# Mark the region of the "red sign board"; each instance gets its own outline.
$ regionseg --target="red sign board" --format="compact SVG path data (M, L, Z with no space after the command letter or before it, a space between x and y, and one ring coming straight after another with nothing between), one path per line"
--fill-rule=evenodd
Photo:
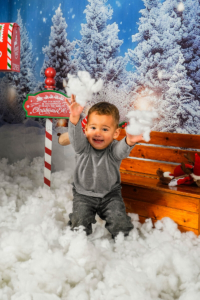
M26 116L29 117L52 118L69 118L70 114L70 112L67 104L65 100L68 97L63 93L59 92L50 90L51 91L47 90L45 91L39 92L35 94L28 94L26 99L23 103L23 107L26 113Z
M20 32L19 27L17 23L0 23L0 70L3 71L11 71L20 72Z

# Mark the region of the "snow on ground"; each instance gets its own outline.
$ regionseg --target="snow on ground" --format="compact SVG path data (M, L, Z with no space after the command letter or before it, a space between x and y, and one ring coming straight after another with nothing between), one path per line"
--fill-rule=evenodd
M168 218L157 222L153 230L151 220L142 225L138 221L137 215L131 214L134 226L129 236L124 238L120 233L114 242L104 226L104 222L97 217L97 222L93 227L93 234L87 237L81 228L73 233L68 226L69 214L72 210L72 191L71 187L73 168L69 166L52 174L52 186L50 190L43 188L43 157L37 157L32 159L26 158L10 163L3 157L0 162L0 300L143 300L170 300L174 299L185 300L200 300L200 235L198 238L191 232L181 234L174 222ZM67 157L67 150L72 157L70 148L66 147L65 157ZM20 141L20 134L16 132Z
M100 220L93 226L93 234L87 238L81 228L76 232L72 232L67 224L69 219L68 215L72 210L71 170L54 172L52 176L52 187L50 191L43 187L43 158L37 157L30 163L27 158L12 164L8 164L6 159L2 159L0 163L0 193L1 197L0 218L0 300L76 300L115 300L155 300L159 299L168 300L174 299L187 300L200 300L200 239L190 232L181 234L174 222L167 218L157 222L155 230L150 221L141 226L137 219L137 215L131 214L135 227L125 239L120 233L114 242L104 226L104 222Z

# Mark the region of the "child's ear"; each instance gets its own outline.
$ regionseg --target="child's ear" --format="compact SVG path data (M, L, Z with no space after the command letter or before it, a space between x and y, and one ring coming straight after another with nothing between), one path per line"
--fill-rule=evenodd
M114 139L117 139L120 134L121 130L121 128L117 128L115 131L114 135Z

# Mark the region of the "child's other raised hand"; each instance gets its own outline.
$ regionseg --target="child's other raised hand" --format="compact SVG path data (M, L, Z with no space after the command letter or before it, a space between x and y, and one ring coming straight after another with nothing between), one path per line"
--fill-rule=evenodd
M81 114L84 108L85 107L83 107L79 104L76 102L75 95L72 94L71 97L70 103L69 100L67 99L65 99L65 100L69 107L70 111L70 117L75 118L80 117Z
M143 134L139 135L131 135L126 132L126 142L129 146L133 146L135 143L139 142L144 141Z

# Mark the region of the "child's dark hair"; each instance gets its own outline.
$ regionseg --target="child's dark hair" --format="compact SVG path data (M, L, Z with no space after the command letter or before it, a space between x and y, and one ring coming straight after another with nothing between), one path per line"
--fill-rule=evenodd
M117 107L113 104L106 102L100 102L95 104L89 109L88 114L88 119L86 120L89 120L89 116L94 112L98 113L96 114L99 115L111 115L113 118L117 128L118 128L120 116L119 115L119 111Z

